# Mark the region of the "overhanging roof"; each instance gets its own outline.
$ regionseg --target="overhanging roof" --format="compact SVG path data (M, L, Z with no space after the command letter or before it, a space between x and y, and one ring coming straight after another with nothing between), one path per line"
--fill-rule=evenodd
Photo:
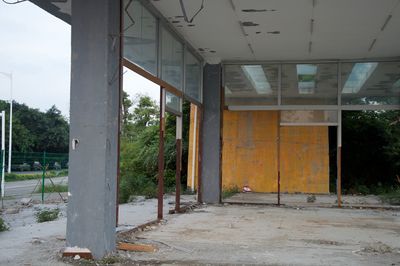
M204 7L194 18L192 22L185 22L181 2L190 20L201 7L203 0L140 0L147 3L167 19L175 30L179 33L209 62L244 60L309 60L332 59L354 59L396 57L400 56L400 0L250 0L204 0ZM71 16L71 0L29 0L33 3L66 22L70 24Z
M60 19L69 24L71 24L71 0L28 0L48 12Z

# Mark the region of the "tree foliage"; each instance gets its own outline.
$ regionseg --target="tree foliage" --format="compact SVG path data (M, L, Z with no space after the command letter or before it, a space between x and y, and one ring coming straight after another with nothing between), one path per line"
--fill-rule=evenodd
M62 115L60 111L53 105L50 109L45 112L29 107L24 104L13 102L13 138L12 147L13 151L23 152L42 151L62 153L68 153L69 126L68 121ZM0 110L6 110L6 123L8 126L9 120L9 103L5 101L0 101ZM9 127L6 125L6 137L9 133ZM8 146L8 138L6 138L6 146Z
M400 174L400 111L349 111L343 113L343 137L342 160L342 175L343 185L345 189L350 192L381 193L388 189L395 188L400 184L397 178Z
M120 202L126 202L130 195L144 194L149 197L155 196L156 190L158 167L159 135L159 108L156 102L147 96L141 95L137 95L133 101L128 99L128 94L124 93L124 105L123 109L129 112L124 114L127 119L123 119L122 124L122 132L120 150L121 154L120 167L121 176L120 183ZM171 190L175 185L175 170L176 156L175 135L176 123L175 116L166 114L166 126L164 150L165 162L165 184L166 190ZM182 183L186 183L187 147L189 122L190 114L189 110L190 106L186 103L184 106L183 130L182 173Z

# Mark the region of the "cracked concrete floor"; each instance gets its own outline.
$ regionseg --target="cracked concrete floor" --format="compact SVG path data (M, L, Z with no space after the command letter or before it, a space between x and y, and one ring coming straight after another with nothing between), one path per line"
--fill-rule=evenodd
M223 206L209 206L196 210L191 213L176 215L169 219L166 224L161 225L150 231L141 232L131 236L134 242L154 244L159 250L153 253L118 252L124 256L141 263L170 264L223 264L302 265L400 265L400 212L393 210L368 210L321 208L284 208L259 206L225 205Z

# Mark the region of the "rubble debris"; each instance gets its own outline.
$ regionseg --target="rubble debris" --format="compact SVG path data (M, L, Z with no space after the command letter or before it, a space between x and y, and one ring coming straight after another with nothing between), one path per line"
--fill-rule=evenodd
M314 203L316 201L316 197L313 193L312 195L307 196L307 203Z
M79 256L79 258L92 259L93 257L90 250L86 248L72 247L66 247L62 252L62 256L65 257L74 257Z

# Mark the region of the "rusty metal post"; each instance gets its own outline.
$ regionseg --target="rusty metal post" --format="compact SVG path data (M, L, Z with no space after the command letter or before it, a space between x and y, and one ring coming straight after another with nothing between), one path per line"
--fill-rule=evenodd
M180 212L180 199L181 179L181 172L182 166L181 168L182 150L182 116L176 116L176 183L175 204L175 212L178 213Z
M201 188L202 178L202 170L201 172L202 166L202 144L203 124L203 107L198 107L198 113L199 129L198 133L199 131L198 142L199 140L198 149L198 156L197 179L197 201L202 204L202 192Z
M280 206L280 181L281 177L280 162L280 141L281 143L280 136L280 111L278 111L277 114L278 118L277 116L277 202L278 200L277 205Z
M159 144L158 167L158 214L157 218L159 219L163 219L163 205L164 183L164 149L165 127L165 92L164 88L160 87L160 113L159 136Z
M342 158L341 160L342 154L342 113L340 109L338 112L338 117L337 136L337 180L336 184L337 188L337 197L338 207L341 208L342 204L342 199L341 201L342 195L341 186L341 182Z

